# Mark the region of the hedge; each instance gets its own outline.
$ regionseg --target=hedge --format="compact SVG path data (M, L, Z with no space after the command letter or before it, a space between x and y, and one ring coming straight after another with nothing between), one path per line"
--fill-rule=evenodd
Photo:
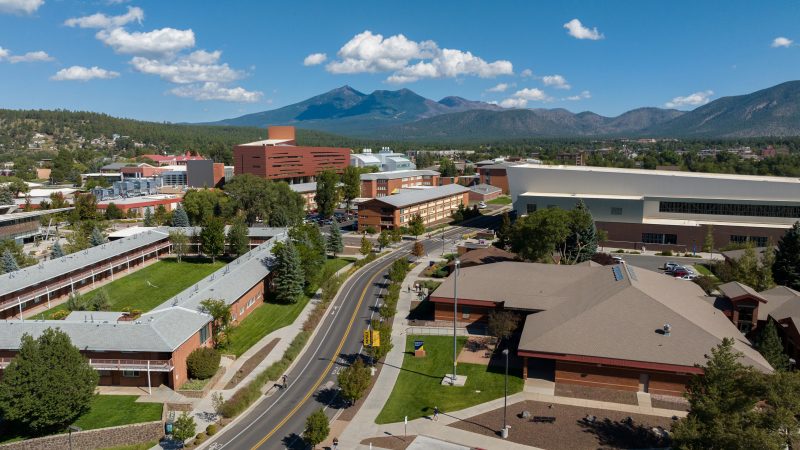
M215 349L203 347L193 350L187 359L187 366L190 378L198 379L202 380L210 378L215 374L218 369L220 364L221 356Z

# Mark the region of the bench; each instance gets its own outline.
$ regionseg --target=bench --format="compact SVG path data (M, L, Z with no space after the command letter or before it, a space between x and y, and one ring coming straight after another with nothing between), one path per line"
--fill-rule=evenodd
M533 416L530 421L532 422L539 423L553 423L556 421L556 417L550 416Z

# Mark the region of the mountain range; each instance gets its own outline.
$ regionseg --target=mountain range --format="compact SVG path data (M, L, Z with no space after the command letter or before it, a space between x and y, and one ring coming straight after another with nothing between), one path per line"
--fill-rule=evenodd
M615 117L606 117L590 112L573 113L565 109L506 109L493 104L451 96L436 101L425 98L408 89L394 91L380 90L365 94L348 86L344 86L295 104L276 109L211 123L208 125L248 126L289 125L359 137L419 140L462 140L552 137L673 137L728 138L768 136L800 136L800 81L790 81L745 95L723 97L688 112L654 107L637 108Z

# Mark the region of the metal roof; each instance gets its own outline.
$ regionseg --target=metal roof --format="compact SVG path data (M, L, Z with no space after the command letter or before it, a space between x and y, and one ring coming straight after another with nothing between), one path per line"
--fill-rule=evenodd
M67 211L74 209L73 207L67 207L65 208L52 209L46 210L42 210L23 212L4 214L0 214L0 223L17 220L57 213Z
M282 144L288 142L292 141L292 139L266 139L264 140L256 141L248 143L243 144L239 144L239 146L273 146Z
M379 201L393 206L399 208L458 194L468 192L469 188L456 184L441 186L430 189L412 190L404 191L399 194L380 197L373 200Z
M426 170L423 169L419 170L400 170L396 171L380 172L361 174L360 179L364 180L395 179L404 178L415 176L440 176L439 172L432 170Z
M317 186L317 182L307 182L309 183L304 183L290 184L289 186L291 190L295 192L302 193L312 192L316 191Z

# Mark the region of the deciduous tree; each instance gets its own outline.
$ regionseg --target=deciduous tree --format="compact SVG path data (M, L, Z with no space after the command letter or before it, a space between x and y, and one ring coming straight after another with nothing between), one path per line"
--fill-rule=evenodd
M326 256L326 242L320 230L319 226L313 223L307 223L298 225L289 230L289 236L293 243L299 256L304 275L305 286L315 286L319 284L320 279Z
M409 232L416 238L425 232L425 227L424 222L422 218L419 214L414 214L408 224Z
M224 300L216 299L205 299L200 304L201 311L210 315L213 321L212 328L212 337L215 347L219 348L224 347L229 343L229 333L232 322L232 314L230 308Z
M425 251L422 242L418 241L416 241L413 247L412 254L417 257L421 257L425 255Z
M342 397L348 402L352 404L361 398L369 386L371 378L371 371L363 362L361 358L357 357L355 362L339 373L338 378L338 383L340 387Z
M169 239L172 246L172 252L177 256L178 262L181 262L182 257L188 253L188 238L185 233L181 230L169 231Z
M381 250L381 251L390 244L391 240L391 235L390 237L391 232L388 230L382 230L378 237L379 250Z
M499 341L503 341L511 337L519 325L519 316L510 311L493 311L489 313L487 330L490 335L496 337Z
M713 225L706 225L706 233L703 244L702 251L708 253L712 253L715 248L714 236L713 231Z
M341 182L343 183L341 191L342 193L342 197L346 203L347 209L349 212L353 199L360 197L360 187L361 189L360 175L361 171L356 167L352 166L346 166L341 177Z
M173 425L173 438L179 442L183 442L195 436L196 432L196 425L193 417L188 412L184 411L175 421Z
M360 249L360 253L365 256L369 255L372 251L373 247L371 241L370 241L365 237L367 236L362 236L361 241Z
M337 185L339 178L335 172L326 169L317 176L317 188L315 197L315 201L318 207L318 212L322 217L327 218L331 217L339 201Z
M320 443L327 439L330 432L329 421L323 409L320 408L307 417L305 429L303 433L303 439L314 448Z
M231 253L237 256L241 256L247 252L249 248L248 228L242 218L237 217L233 222L229 229L227 236L228 248L229 253Z
M212 263L215 262L216 257L220 256L224 251L225 245L224 225L221 219L217 217L210 217L207 221L200 234L201 248L204 254L211 257Z

